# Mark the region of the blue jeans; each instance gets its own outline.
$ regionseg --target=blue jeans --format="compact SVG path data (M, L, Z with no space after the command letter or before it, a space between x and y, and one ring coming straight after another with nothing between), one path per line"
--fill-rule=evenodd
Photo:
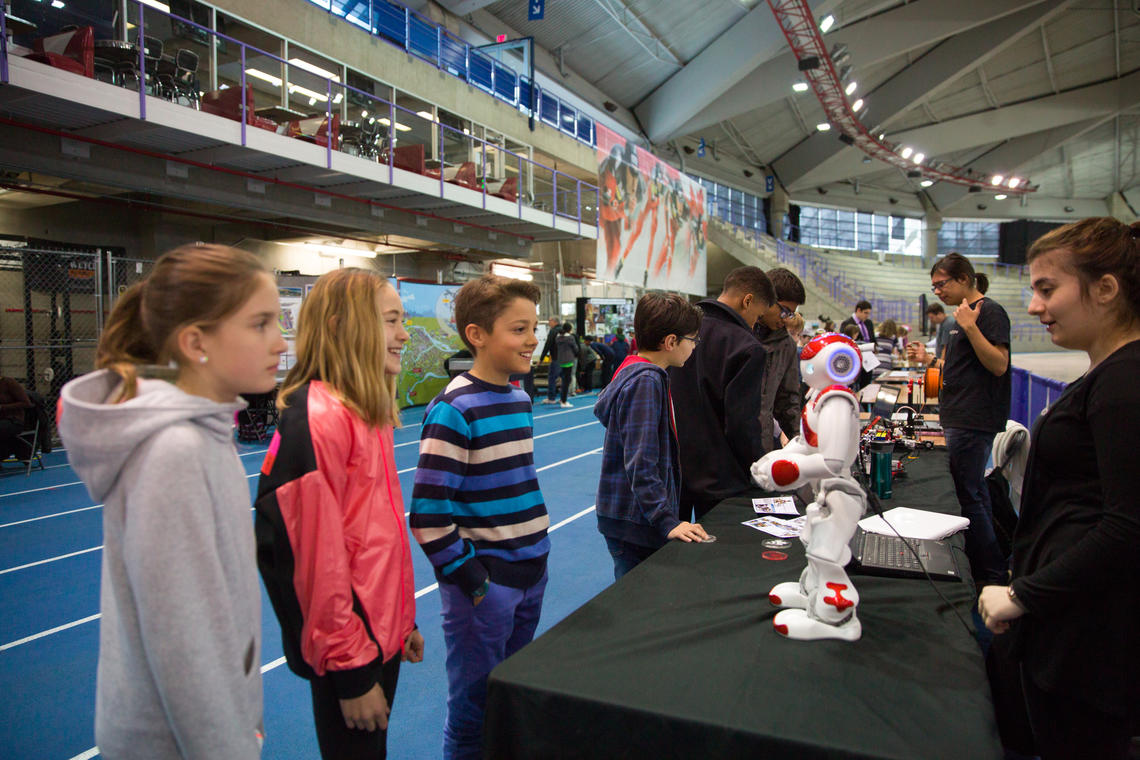
M962 515L970 519L970 525L965 534L965 547L975 585L1001 584L1007 581L1007 562L1000 550L992 525L992 509L988 488L984 478L986 464L989 460L995 433L961 428L944 428L949 456L949 465Z
M613 560L615 581L620 579L631 570L654 553L657 550L605 536L607 548Z
M518 589L491 583L483 600L477 607L464 592L452 584L440 584L448 686L447 713L444 730L443 753L445 760L482 757L482 729L486 702L487 678L493 668L532 640L539 620L547 580L546 576L529 589Z

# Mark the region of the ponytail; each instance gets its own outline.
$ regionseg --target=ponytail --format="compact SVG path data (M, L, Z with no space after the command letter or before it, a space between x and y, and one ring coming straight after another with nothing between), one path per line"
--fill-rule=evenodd
M142 317L143 292L146 285L144 281L134 284L117 299L108 318L97 347L95 362L96 369L108 369L119 376L122 382L121 389L112 403L118 403L137 396L138 366L157 362L157 355L148 338Z
M110 370L122 379L122 388L112 403L121 403L137 395L140 366L178 362L181 358L175 345L177 333L184 327L195 325L208 330L240 308L254 292L259 277L269 273L252 253L228 247L198 243L179 247L161 256L146 279L132 286L117 298L97 346L95 368Z
M980 293L984 295L988 289L989 285L988 275L978 272L975 275L975 287Z

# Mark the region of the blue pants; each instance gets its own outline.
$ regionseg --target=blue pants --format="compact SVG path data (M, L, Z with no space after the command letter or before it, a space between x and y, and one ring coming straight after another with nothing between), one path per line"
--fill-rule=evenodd
M944 428L949 456L949 465L962 515L970 519L970 525L965 534L965 547L975 585L1001 584L1007 581L1007 563L1000 550L992 525L992 509L988 488L984 478L986 464L989 459L995 433L959 428Z
M657 550L610 537L604 536L608 550L614 562L614 573L615 581L619 580L627 573L654 553Z
M452 584L440 584L443 625L446 649L446 669L448 681L447 715L444 729L443 756L445 760L482 758L482 729L486 701L487 677L493 668L532 640L539 620L547 580L546 576L529 589L517 589L492 583L482 602L476 606L462 590Z

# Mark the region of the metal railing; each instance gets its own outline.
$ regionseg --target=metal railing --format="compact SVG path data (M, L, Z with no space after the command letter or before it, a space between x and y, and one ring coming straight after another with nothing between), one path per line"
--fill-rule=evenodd
M557 97L543 90L536 82L454 35L445 28L401 4L387 0L360 0L350 3L339 0L307 0L333 15L471 85L495 98L506 102L538 120L591 146L596 145L594 121Z
M524 206L550 213L552 227L560 217L577 221L579 235L584 225L597 226L598 187L495 144L342 82L313 72L311 66L301 66L193 21L136 1L137 21L134 39L138 48L138 119L147 120L147 99L154 96L146 84L146 16L165 16L185 28L199 31L217 47L220 41L235 48L240 72L233 82L242 94L249 90L252 96L241 97L233 117L240 121L240 145L247 146L250 126L306 140L324 147L326 168L332 168L334 151L356 156L387 165L388 184L394 184L396 168L438 179L441 198L448 184L464 187L480 194L480 205L487 210L490 196L513 203L515 216L522 219ZM257 114L255 97L267 89L274 94L269 109L284 102L297 119L279 124ZM270 61L281 67L286 76L275 83L246 75L253 58ZM7 82L7 41L0 50L0 59ZM344 109L360 121L339 123L344 100ZM309 107L295 104L297 93L308 99ZM350 130L355 134L352 140L341 134ZM252 114L247 100L255 100ZM367 144L360 135L369 135Z
M1065 382L1040 376L1021 368L1011 366L1011 405L1010 418L1029 428L1042 412L1058 398L1067 386Z

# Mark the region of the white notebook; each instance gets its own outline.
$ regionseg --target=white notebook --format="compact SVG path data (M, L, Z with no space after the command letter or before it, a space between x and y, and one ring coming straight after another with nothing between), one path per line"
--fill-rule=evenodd
M911 538L939 540L968 527L970 522L968 518L905 507L897 507L885 512L882 518L877 515L865 518L857 524L866 531L884 535L900 535L905 538Z

